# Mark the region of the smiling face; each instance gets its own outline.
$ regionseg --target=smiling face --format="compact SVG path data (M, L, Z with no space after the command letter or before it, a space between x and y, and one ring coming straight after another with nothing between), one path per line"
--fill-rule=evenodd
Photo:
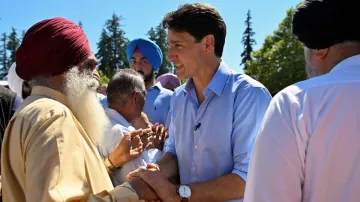
M199 68L201 67L202 60L203 60L205 55L204 51L202 47L203 45L203 41L197 42L195 38L186 32L177 32L170 29L168 31L168 38L169 48L167 57L168 61L172 62L175 66L178 78L182 80L183 79L193 78L193 77L197 76Z

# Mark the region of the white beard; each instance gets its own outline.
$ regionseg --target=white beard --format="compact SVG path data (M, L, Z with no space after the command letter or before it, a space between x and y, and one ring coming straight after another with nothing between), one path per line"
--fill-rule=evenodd
M78 67L73 67L67 72L65 74L66 81L62 89L66 96L69 103L69 107L72 112L83 128L92 141L95 145L99 144L104 136L105 133L110 125L107 117L104 110L96 96L96 89L99 84L97 80L93 78L91 71L87 70L79 71Z

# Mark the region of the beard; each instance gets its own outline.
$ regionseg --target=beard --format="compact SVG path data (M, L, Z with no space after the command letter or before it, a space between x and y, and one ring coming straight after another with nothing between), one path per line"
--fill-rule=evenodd
M305 68L307 75L308 79L310 79L321 75L321 74L317 69L315 66L311 65L312 58L312 54L313 50L306 47L305 46L304 51L305 64Z
M140 70L136 72L140 73L144 78L144 81L145 85L146 85L153 81L155 76L154 69L151 69L153 70L149 73L151 74L145 75L143 71Z
M72 112L83 128L92 141L95 145L99 144L102 140L106 131L107 131L110 125L107 117L103 108L98 100L96 96L96 90L99 85L98 81L92 77L92 71L88 70L84 70L80 71L78 67L72 67L69 71L65 73L65 82L62 91L66 96L69 103L69 107Z
M305 67L308 79L310 79L321 75L321 73L320 72L316 70L316 68L311 65L307 63L306 63Z

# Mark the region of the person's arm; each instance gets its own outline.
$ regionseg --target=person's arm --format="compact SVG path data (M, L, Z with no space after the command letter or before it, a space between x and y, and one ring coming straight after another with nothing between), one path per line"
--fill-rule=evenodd
M60 112L56 109L45 116L43 122L39 126L32 135L27 136L23 146L26 172L25 173L25 185L24 189L26 201L36 201L40 202L44 201L102 201L138 201L138 197L135 191L130 189L132 187L127 184L118 187L110 191L105 190L100 193L91 193L89 189L84 189L84 183L86 184L85 156L82 142L78 142L74 136L81 136L70 114L64 111Z
M226 201L244 198L247 173L251 154L254 142L265 113L271 99L270 95L266 89L258 87L249 87L238 90L235 100L234 107L234 114L232 138L231 137L232 144L234 167L231 173L209 181L190 185L192 192L190 199L190 201Z
M178 172L178 165L177 158L173 153L167 152L163 154L163 155L156 163L164 174L167 178L169 180L173 182L178 181L176 180L177 178L179 173Z
M161 158L157 160L156 164L159 166L160 170L164 173L167 178L168 179L174 182L176 182L179 174L178 169L177 155L176 151L175 142L175 134L173 125L171 118L173 109L172 106L174 105L173 101L174 101L172 97L171 101L170 108L167 119L168 123L167 124L169 125L168 132L169 137L165 140L164 149L163 148L164 153L162 157Z
M305 149L308 139L306 127L302 124L299 124L303 118L297 98L288 94L282 92L274 97L266 113L263 124L260 131L255 145L251 165L250 163L249 173L245 196L245 202L252 202L282 201L291 202L298 202L303 201L302 194L302 185L304 178L304 171L303 173L305 154Z

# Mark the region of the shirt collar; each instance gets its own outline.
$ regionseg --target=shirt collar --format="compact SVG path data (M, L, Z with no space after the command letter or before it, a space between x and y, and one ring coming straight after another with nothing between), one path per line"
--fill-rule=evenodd
M127 128L132 126L120 113L115 110L110 108L106 108L105 113L106 111L107 116L111 119L112 119L117 123Z
M231 74L231 71L224 62L221 62L221 63L215 74L208 85L205 89L204 93L206 93L206 89L208 89L210 90L219 96L221 96L225 86L228 79ZM192 79L189 79L184 88L184 92L186 93L190 91L190 90L194 88L194 84Z
M356 66L360 66L360 54L358 55L356 55L348 58L344 60L335 66L330 72L336 71L347 67Z
M57 101L63 104L69 108L69 104L67 99L65 95L62 93L53 89L41 86L34 86L32 89L31 95L36 96L44 96Z
M157 89L161 91L162 87L163 88L160 82L157 82L154 86L150 87L147 91L151 91L152 90Z

